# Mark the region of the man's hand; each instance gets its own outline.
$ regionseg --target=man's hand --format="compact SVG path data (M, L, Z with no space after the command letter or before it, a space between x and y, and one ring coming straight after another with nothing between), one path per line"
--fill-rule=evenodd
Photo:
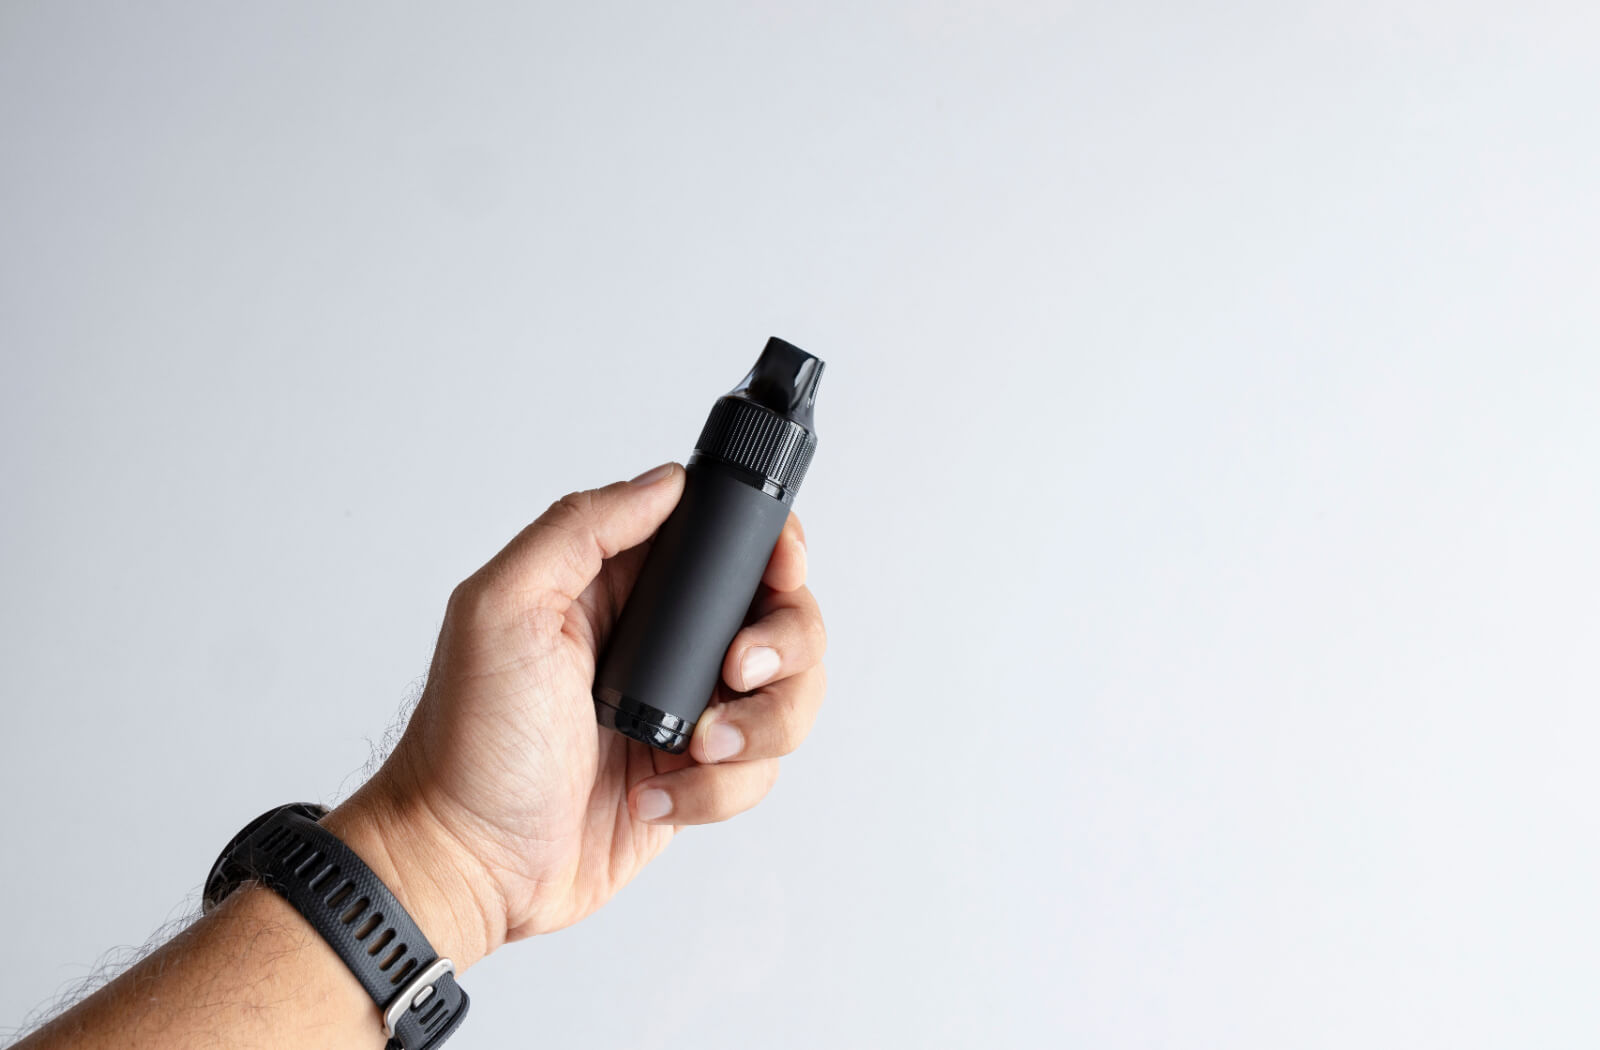
M597 726L590 694L597 656L642 564L646 542L675 506L684 485L683 469L670 464L631 481L569 496L558 502L452 594L425 693L397 749L372 781L324 819L394 892L436 948L463 970L504 942L570 925L599 907L667 845L678 825L724 820L758 802L776 778L777 760L807 734L823 695L823 629L816 603L806 589L803 533L792 515L769 563L752 622L736 636L725 661L716 701L699 722L688 755L667 756ZM379 1009L332 950L281 896L249 884L133 969L24 1040L17 1050L90 1050L308 1045L381 1048L385 1043Z
M752 621L729 647L715 701L698 723L688 754L671 757L597 726L590 695L598 654L628 595L654 533L675 506L684 485L684 470L670 463L633 480L567 496L556 503L452 594L425 692L400 744L375 778L327 820L392 885L431 939L463 968L504 942L568 926L601 906L666 846L678 826L722 821L758 803L776 781L779 757L794 749L809 731L824 694L824 625L807 587L803 531L791 514L766 571Z

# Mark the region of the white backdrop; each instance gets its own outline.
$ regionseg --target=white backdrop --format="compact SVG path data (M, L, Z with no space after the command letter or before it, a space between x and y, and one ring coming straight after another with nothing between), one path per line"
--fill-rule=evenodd
M600 915L569 931L506 949L467 976L474 1012L453 1047L1562 1047L1600 1040L1597 457L1600 30L1592 4L1068 4L1046 3L744 4L10 3L0 6L0 657L3 667L0 1025L16 1024L116 944L138 944L197 888L218 847L250 816L290 798L334 799L423 671L448 591L554 497L686 455L709 405L774 333L826 358L818 456L799 504L831 633L829 706L766 805L726 826L694 829Z

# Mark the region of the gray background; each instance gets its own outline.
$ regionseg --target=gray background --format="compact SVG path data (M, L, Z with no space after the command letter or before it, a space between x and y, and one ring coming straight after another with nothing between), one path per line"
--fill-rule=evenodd
M247 817L288 798L336 798L424 670L448 590L554 497L686 455L709 403L776 333L826 357L819 456L800 505L831 633L829 706L765 806L727 826L693 830L600 914L572 930L507 949L469 975L474 1015L454 1046L1553 1047L1600 1040L1597 459L1600 30L1592 4L1000 4L951 0L911 4L0 4L0 651L4 682L0 1024L9 1024L182 907L221 844Z

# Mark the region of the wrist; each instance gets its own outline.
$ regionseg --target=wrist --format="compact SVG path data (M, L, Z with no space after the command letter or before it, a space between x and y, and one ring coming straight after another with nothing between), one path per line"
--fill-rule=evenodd
M454 835L413 793L391 791L383 781L387 769L320 821L358 854L401 903L438 953L451 959L459 974L505 942L505 907L481 863L469 854Z

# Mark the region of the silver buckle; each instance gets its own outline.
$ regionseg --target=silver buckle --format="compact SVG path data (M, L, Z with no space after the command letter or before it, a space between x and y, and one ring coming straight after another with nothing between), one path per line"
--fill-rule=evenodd
M391 1001L384 1013L384 1031L387 1038L394 1039L396 1028L407 1009L419 1007L435 993L434 983L445 974L454 972L453 961L441 956L415 976Z

